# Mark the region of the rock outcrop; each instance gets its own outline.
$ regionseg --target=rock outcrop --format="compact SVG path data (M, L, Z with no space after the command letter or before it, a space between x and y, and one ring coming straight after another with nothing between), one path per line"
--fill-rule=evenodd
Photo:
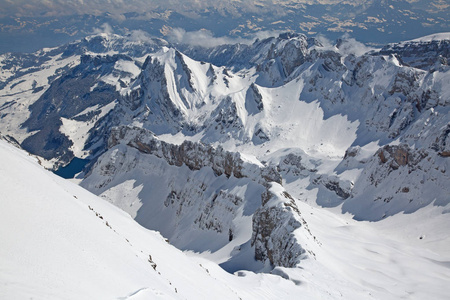
M295 236L294 231L302 226L302 218L293 198L285 191L280 193L269 188L263 195L263 205L257 210L253 216L253 231L251 240L251 244L255 247L255 258L261 261L269 261L272 266L294 267L299 263L302 256L306 252L302 247L299 241Z

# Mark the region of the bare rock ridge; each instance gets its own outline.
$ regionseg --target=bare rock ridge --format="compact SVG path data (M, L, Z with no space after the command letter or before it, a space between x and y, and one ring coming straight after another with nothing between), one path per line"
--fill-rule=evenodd
M292 197L287 192L283 192L281 195L277 195L268 189L262 196L263 206L258 209L253 216L253 230L251 243L255 248L255 259L262 261L269 260L273 266L294 267L300 263L300 259L305 256L305 251L298 240L292 232L301 227L302 223L306 224Z
M148 130L136 127L126 126L112 128L110 137L108 140L108 148L111 148L121 143L134 148L143 153L153 155L166 160L169 164L179 167L184 164L192 170L199 170L204 167L208 166L212 168L216 176L220 176L224 174L228 177L233 176L237 178L248 177L255 181L261 181L262 185L268 182L275 182L281 184L281 176L273 166L258 167L254 164L244 162L238 152L233 153L225 150L220 146L216 148L202 143L196 143L188 141L184 141L181 145L175 145L159 140L153 133Z

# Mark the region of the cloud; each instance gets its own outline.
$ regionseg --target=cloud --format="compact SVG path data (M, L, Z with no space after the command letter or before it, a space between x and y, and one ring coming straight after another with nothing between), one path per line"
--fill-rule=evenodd
M280 35L282 33L286 32L286 30L267 30L265 31L258 31L254 33L252 33L249 37L248 35L249 40L253 41L256 39L262 40L268 38L272 37L276 37Z
M134 30L127 32L126 36L128 40L132 42L136 42L150 44L154 44L155 42L155 38L150 35L149 33L142 30ZM159 40L159 43L164 42L161 40Z
M359 56L364 54L372 50L374 50L374 48L368 47L362 43L357 41L353 38L352 38L347 34L345 34L339 41L337 46L341 54L344 55L355 54L353 55Z
M114 33L114 29L107 23L105 23L101 25L100 28L94 28L93 30L93 34L99 34L104 33L109 34L109 35Z
M187 31L181 28L175 28L170 30L166 37L168 41L174 43L185 44L193 46L213 47L225 44L232 44L241 43L248 44L253 41L249 39L238 38L224 37L214 37L213 33L209 30L203 29L196 31Z
M314 37L319 41L322 46L322 47L327 48L332 48L334 47L334 43L330 40L324 35L323 34L319 34Z
M285 32L287 31L275 30L259 31L249 34L245 38L239 37L231 37L229 36L215 37L213 33L207 29L203 29L196 31L187 31L181 28L171 28L168 30L166 30L165 35L166 40L172 43L184 44L194 46L199 46L207 48L228 44L246 44L248 45L253 43L257 40L261 40L272 37L277 37L281 33Z
M320 33L314 37L319 41L322 46L319 48L326 50L339 51L340 55L346 56L352 54L358 56L360 56L370 51L376 49L367 46L351 37L347 32L340 38L336 41L332 41Z

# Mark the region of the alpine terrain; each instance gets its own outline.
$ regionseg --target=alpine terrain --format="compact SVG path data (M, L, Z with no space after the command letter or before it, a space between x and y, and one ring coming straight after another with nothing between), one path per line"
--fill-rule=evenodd
M450 279L450 106L450 32L372 48L345 36L335 42L290 32L252 42L207 46L168 41L133 31L123 35L102 32L65 45L27 54L7 53L0 56L0 186L2 190L0 216L0 298L77 299L213 299L447 299Z

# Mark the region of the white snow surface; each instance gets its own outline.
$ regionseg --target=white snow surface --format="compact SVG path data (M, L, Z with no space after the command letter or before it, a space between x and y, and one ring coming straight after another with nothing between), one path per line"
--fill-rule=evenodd
M50 173L39 166L34 158L0 140L0 183L2 192L0 215L0 236L2 243L0 250L0 298L9 299L210 299L213 294L215 299L422 299L446 299L450 270L449 237L450 221L447 214L450 208L429 206L411 215L398 214L380 222L358 222L334 209L328 210L297 200L298 206L310 229L312 236L303 231L295 231L303 245L313 253L315 258L303 261L300 268L276 268L271 272L280 276L239 271L234 275L225 272L213 262L192 254L188 257L165 241L159 233L145 229L139 225L127 214L76 185ZM148 256L157 266L154 270Z
M177 249L166 242L160 234L143 228L121 210L74 184L50 173L39 166L34 158L0 140L0 186L3 194L0 200L0 238L2 242L0 249L0 298L6 299L210 299L213 294L215 299L262 299L285 298L294 295L297 286L292 282L273 275L258 275L251 273L239 278L223 271L220 267L204 259L188 257ZM310 300L313 293L305 291Z
M419 38L411 40L411 42L424 42L437 41L446 40L450 40L450 32L441 32L443 33L439 33L433 34Z

